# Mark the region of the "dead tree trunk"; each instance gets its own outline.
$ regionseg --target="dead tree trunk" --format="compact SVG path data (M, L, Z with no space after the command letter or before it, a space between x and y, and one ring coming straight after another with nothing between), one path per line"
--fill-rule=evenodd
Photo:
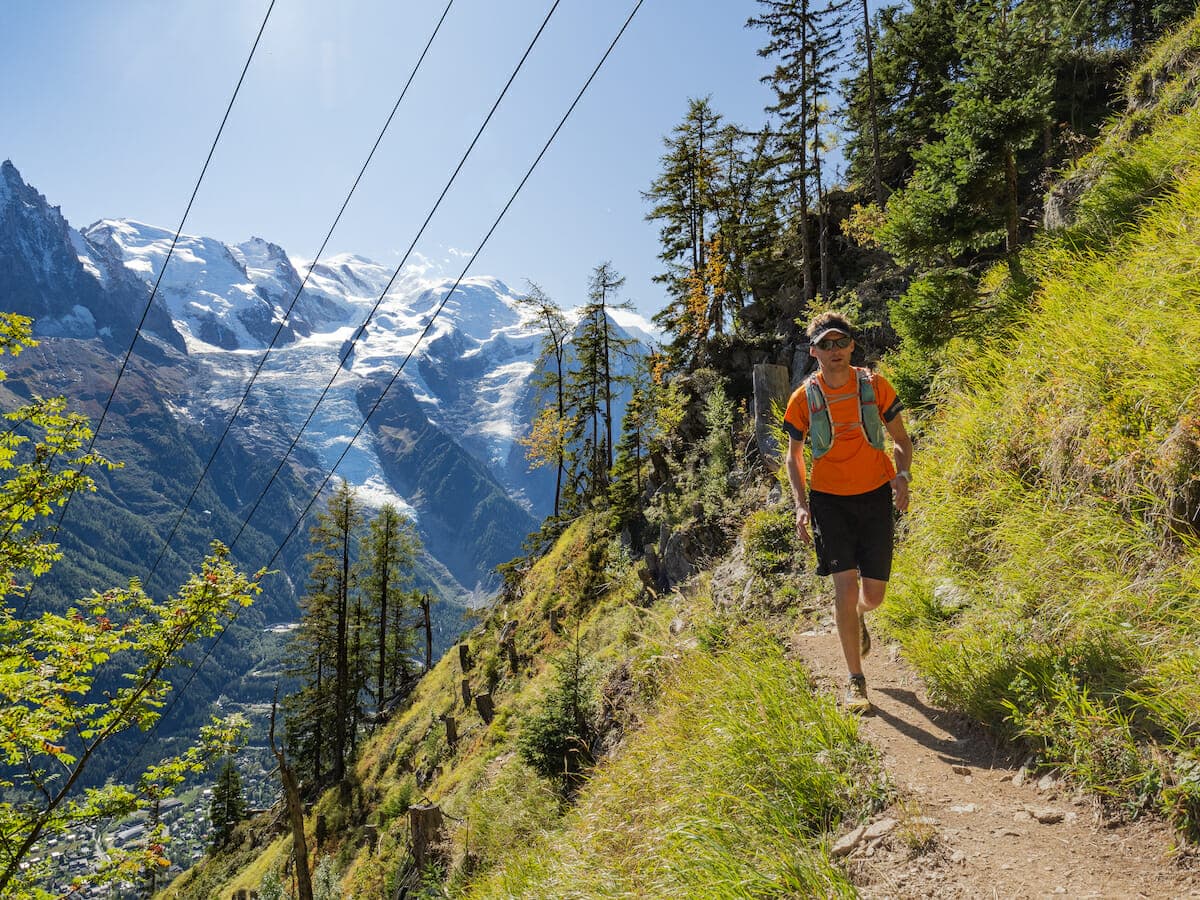
M417 872L423 870L427 864L439 855L439 847L443 840L443 816L438 806L432 804L409 806L409 820L412 844L411 850Z
M494 717L494 703L490 692L486 692L475 696L475 704L480 716L485 724L490 724Z
M272 752L277 761L283 787L293 838L293 855L295 860L299 900L313 900L313 894L304 825L304 813L297 780L294 771L286 759L285 750L281 747L277 747L274 739L277 692L273 702L270 720L269 739Z
M433 656L433 644L431 618L431 596L427 593L423 593L419 601L423 617L423 625L425 632L426 643L425 650L425 663L424 668L425 672L429 672L432 668Z

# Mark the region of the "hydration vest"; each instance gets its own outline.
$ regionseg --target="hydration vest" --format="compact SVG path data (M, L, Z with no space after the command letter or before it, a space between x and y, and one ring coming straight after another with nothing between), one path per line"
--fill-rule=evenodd
M816 372L805 381L805 387L809 410L809 436L813 461L828 453L834 442L834 427L827 400ZM862 428L870 445L881 452L885 448L884 425L879 409L869 370L858 367L852 367L856 376L858 389L855 393L858 403L858 416L854 426Z

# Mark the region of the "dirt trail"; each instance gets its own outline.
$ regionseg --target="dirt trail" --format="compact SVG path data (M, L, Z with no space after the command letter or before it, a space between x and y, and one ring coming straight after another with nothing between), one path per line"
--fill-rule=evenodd
M842 837L855 846L844 858L863 897L1013 898L1055 897L1156 898L1200 897L1200 870L1182 864L1171 856L1172 835L1162 823L1106 824L1092 804L1051 779L1036 774L1020 778L1021 762L972 724L930 704L917 677L897 657L895 647L877 646L864 663L874 712L863 720L863 736L881 750L883 763L901 793L901 802L875 819L873 830L854 843L852 835ZM831 620L791 638L794 650L808 665L821 688L842 693L846 671Z

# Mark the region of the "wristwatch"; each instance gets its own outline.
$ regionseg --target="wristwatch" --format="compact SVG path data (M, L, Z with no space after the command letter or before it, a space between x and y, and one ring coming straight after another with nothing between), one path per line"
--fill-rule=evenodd
M911 475L909 470L905 469L897 472L897 477L903 479L907 482L911 483Z

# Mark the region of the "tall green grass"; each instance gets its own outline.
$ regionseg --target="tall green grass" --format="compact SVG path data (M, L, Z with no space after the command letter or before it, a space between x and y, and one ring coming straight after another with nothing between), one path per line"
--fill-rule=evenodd
M844 818L857 819L881 805L889 791L870 748L856 739L857 722L841 714L830 699L814 695L803 670L783 656L766 635L737 634L727 650L712 654L696 650L680 663L663 698L660 712L632 737L624 751L595 776L561 830L548 831L532 848L513 856L466 894L472 897L653 897L657 898L851 896L855 893L843 872L829 861L825 841Z
M1039 283L1032 306L1006 339L955 360L943 378L940 410L917 453L915 496L884 617L937 695L1043 750L1043 757L1118 807L1132 812L1158 805L1194 840L1200 836L1200 435L1200 115L1191 107L1124 147L1124 163L1108 167L1095 192L1083 199L1087 241L1076 231L1040 242L1022 261Z

